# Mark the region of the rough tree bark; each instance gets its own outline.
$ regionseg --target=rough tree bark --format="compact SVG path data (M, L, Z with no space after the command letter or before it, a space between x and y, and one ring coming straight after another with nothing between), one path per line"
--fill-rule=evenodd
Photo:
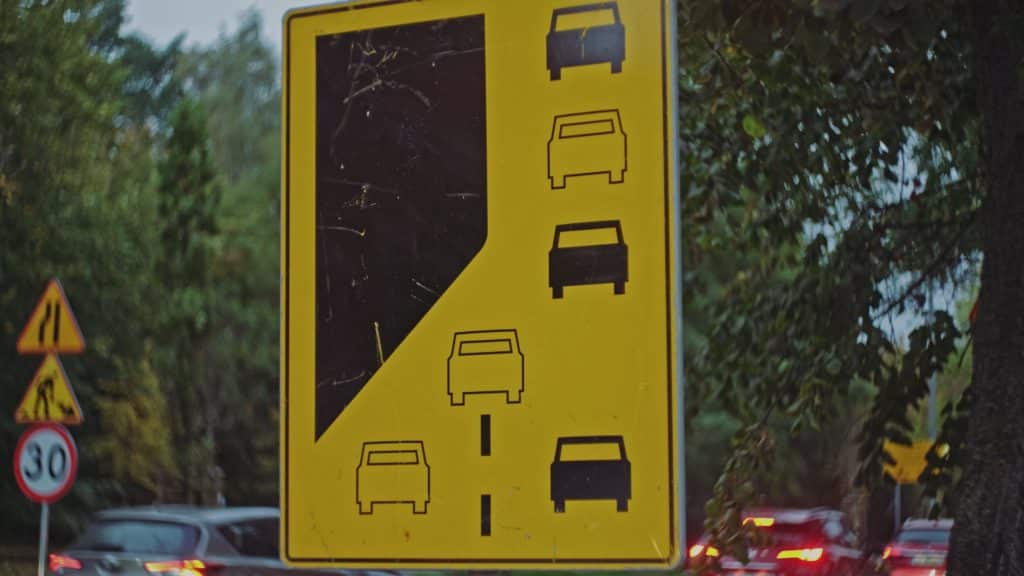
M963 482L959 491L948 573L954 576L973 576L985 574L1024 575L1024 72L1024 0L971 0L979 101L984 123L982 176L988 183L981 219L984 258L974 345L973 403L971 407Z

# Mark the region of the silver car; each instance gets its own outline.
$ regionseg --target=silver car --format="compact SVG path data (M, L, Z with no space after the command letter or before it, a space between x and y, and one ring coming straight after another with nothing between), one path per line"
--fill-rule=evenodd
M206 576L212 573L216 576L294 574L325 574L322 572L287 568L279 558L279 511L274 508L241 507L235 508L205 508L169 506L117 509L101 512L73 544L60 552L48 555L48 574L56 576Z

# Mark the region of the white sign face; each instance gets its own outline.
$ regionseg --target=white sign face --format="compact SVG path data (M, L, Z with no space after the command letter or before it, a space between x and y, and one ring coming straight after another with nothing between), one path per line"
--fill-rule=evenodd
M15 475L19 486L25 495L31 500L42 503L51 503L57 501L67 493L73 483L77 469L77 451L73 440L67 430L61 426L48 424L31 428L23 434L18 444L15 455Z

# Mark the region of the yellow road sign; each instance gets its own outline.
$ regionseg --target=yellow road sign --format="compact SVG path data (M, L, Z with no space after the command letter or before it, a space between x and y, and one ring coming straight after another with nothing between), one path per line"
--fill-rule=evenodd
M300 9L285 16L283 225L282 386L282 557L301 566L492 568L664 568L677 564L682 554L679 293L674 2L667 0L538 0L527 3L499 0L392 0Z
M34 309L17 342L17 351L22 355L55 353L70 354L80 354L84 349L84 340L67 298L58 279L51 279L41 298Z
M926 456L933 444L933 440L919 440L908 446L887 441L883 445L887 453L895 460L895 464L885 464L884 471L888 474L899 484L916 484L927 464ZM938 447L938 455L944 455L944 450L948 450L947 445L943 444Z
M15 412L15 421L20 424L50 422L70 425L81 424L83 418L80 406L59 357L53 354L48 354L35 374Z

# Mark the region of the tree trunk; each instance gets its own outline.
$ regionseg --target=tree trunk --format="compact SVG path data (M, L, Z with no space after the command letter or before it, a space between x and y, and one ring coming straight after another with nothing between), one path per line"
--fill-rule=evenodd
M967 4L972 12L979 104L984 124L982 141L983 173L988 188L981 215L983 258L978 314L975 326L973 390L963 478L958 496L948 573L954 576L972 576L985 574L1024 575L1024 79L1021 72L1024 61L1024 42L1020 19L1024 14L1024 0L972 0Z

